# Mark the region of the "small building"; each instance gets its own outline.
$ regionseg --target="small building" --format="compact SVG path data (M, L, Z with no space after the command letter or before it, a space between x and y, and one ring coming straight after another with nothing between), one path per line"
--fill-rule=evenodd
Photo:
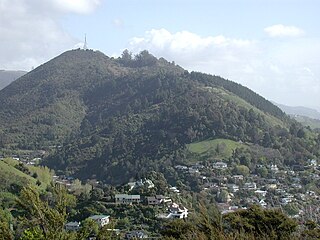
M187 171L188 169L188 167L183 165L177 165L176 164L175 169L182 171Z
M180 193L180 190L176 189L178 188L174 186L169 188L172 192L176 193Z
M234 193L235 192L239 191L239 186L235 184L228 184L227 186L229 191Z
M141 198L140 195L136 195L120 194L116 194L115 197L115 202L118 204L126 204L139 203L141 202Z
M179 204L173 203L169 206L169 212L170 212L167 218L178 218L182 219L183 218L187 218L188 214L188 209L184 207L177 205Z
M218 169L226 169L227 168L227 164L223 162L217 162L213 163L213 168Z
M132 239L139 239L148 238L147 234L143 231L139 230L135 230L133 231L127 232L125 235L125 239L129 240Z
M233 179L236 181L243 181L244 180L244 176L242 175L233 175L232 178Z
M256 190L257 188L257 186L255 182L248 182L244 184L244 189L251 190Z
M149 205L158 205L164 203L170 202L172 201L171 199L166 197L162 195L158 195L154 196L150 196L146 198L148 206Z
M150 205L159 205L160 203L161 202L157 199L156 198L155 196L149 196L151 197L147 197L147 204Z
M90 216L89 219L91 219L95 221L100 227L102 227L108 224L110 220L110 216L102 215L92 215L94 216Z
M80 222L68 222L65 226L66 231L78 231L80 228Z

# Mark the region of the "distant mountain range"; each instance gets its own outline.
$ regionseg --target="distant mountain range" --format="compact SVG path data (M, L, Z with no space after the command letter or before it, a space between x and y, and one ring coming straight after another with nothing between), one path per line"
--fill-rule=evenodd
M8 85L15 80L24 75L28 72L24 71L12 71L0 70L0 90L7 86Z
M320 112L314 109L306 107L300 106L288 106L281 104L275 103L277 106L287 114L292 115L306 116L307 117L320 120Z
M316 128L320 129L320 112L315 109L299 106L287 106L282 104L274 103L276 105L287 114L289 115L297 121L301 123L306 126L309 126L314 129Z
M62 54L21 77L0 92L0 147L15 149L49 149L54 150L43 164L83 179L92 178L101 179L109 183L122 183L140 174L153 170L160 171L171 176L175 175L172 166L187 160L186 145L211 139L226 139L260 146L267 149L276 149L270 157L270 161L286 162L307 159L313 156L316 145L309 146L303 142L305 131L302 125L291 119L276 106L246 87L220 77L196 72L190 72L162 58L158 59L145 51L133 57L127 51L118 59L111 58L98 51L86 50L72 50ZM255 163L258 159L243 159Z

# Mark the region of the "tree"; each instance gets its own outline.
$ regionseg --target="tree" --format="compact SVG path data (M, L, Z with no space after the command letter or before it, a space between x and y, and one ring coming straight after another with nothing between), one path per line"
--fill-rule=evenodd
M289 218L285 215L279 210L273 210L263 209L258 206L254 206L247 210L240 210L236 212L224 215L224 221L228 231L236 233L241 233L252 234L255 238L260 239L288 239L295 230L297 226L297 222Z
M264 178L267 177L268 173L268 169L264 166L262 167L261 167L257 169L257 173L262 177Z
M207 239L204 234L197 229L196 225L190 222L188 222L178 219L180 220L174 220L166 223L162 229L161 233L165 240L166 239L170 239L185 240L194 239L203 240Z
M5 211L0 208L0 240L13 240L13 234L10 228L10 223L11 217L9 213Z
M244 176L248 176L250 172L250 171L248 167L244 165L237 165L233 170L233 171L235 174L239 174Z
M77 239L81 240L85 240L89 238L91 236L97 236L97 235L99 231L99 227L97 223L93 220L89 218L88 218L83 221L82 222L82 226L77 235Z
M90 194L91 200L95 201L99 201L100 200L104 197L104 193L102 189L100 188L95 188L93 189L92 189Z
M229 194L228 191L224 190L221 190L217 196L217 201L220 202L226 203L227 202L229 198Z
M66 239L67 234L68 235L64 229L64 225L66 221L67 215L67 207L74 206L75 202L75 198L67 193L66 187L56 184L52 189L52 199L45 201L42 200L39 193L36 188L32 186L28 186L23 188L17 201L19 209L23 210L22 219L22 225L26 228L25 232L25 240L28 235L32 240L31 236L36 236L40 239L53 240Z

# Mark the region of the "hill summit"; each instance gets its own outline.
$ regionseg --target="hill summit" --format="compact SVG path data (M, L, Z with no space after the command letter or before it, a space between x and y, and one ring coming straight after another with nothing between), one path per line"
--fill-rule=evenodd
M270 148L282 148L282 137L296 137L298 131L301 126L288 118L280 109L262 97L245 87L220 77L194 72L190 73L182 68L161 58L157 59L145 50L133 57L128 51L124 51L121 57L116 59L105 56L102 52L88 50L73 50L64 53L30 72L0 92L0 143L2 147L37 149L56 145L56 149L46 160L47 165L73 174L81 178L98 178L110 182L122 182L137 174L153 170L168 171L168 167L185 160L186 144L212 139L222 138L251 143ZM311 150L307 149L306 154L312 155Z

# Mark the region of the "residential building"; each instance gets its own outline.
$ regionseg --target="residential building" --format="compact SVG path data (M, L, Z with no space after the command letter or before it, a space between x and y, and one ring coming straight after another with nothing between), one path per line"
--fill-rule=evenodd
M125 204L140 203L141 201L140 195L136 195L120 194L116 194L115 197L115 202L118 204Z
M102 215L95 215L88 217L93 220L101 227L102 227L108 224L110 220L110 216Z
M147 234L143 231L139 230L135 230L133 231L127 232L125 235L125 239L129 240L134 239L139 239L148 238Z

